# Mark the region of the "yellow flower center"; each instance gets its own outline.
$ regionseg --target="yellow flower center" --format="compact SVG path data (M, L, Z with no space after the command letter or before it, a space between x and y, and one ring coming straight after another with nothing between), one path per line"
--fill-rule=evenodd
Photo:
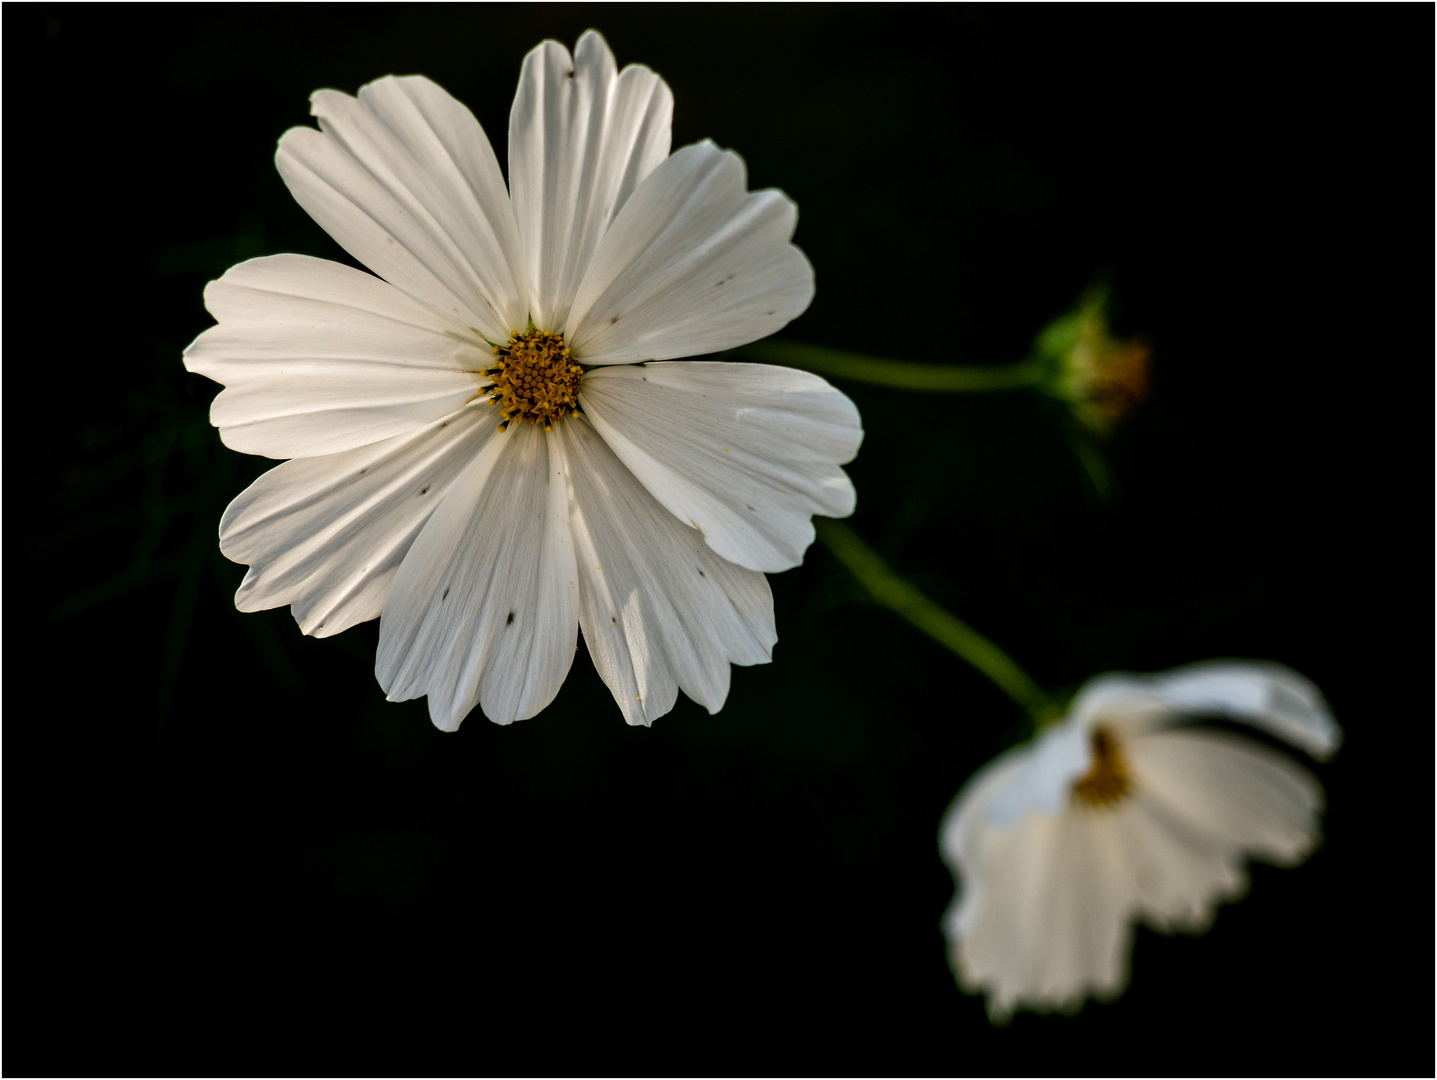
M561 335L533 329L526 332L513 331L510 339L505 345L493 347L496 365L483 373L493 381L484 390L503 415L498 427L502 433L513 420L522 419L541 425L549 432L556 421L578 411L577 396L583 369L572 357Z
M1072 801L1081 806L1093 809L1107 809L1131 794L1132 784L1127 765L1115 736L1107 727L1097 726L1090 733L1092 759L1088 772L1073 782L1071 789Z

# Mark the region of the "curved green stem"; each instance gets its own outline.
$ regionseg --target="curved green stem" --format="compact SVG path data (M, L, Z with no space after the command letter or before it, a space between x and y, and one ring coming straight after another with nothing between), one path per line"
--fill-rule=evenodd
M782 340L766 340L729 351L726 356L792 366L827 376L897 388L935 392L980 392L1005 390L1034 385L1039 381L1040 370L1037 361L1027 360L1007 365L979 366L930 364L879 358L832 348Z
M816 518L814 522L818 538L865 587L876 603L889 609L966 661L992 681L1029 714L1036 726L1040 726L1058 711L1048 695L1001 649L896 574L877 553L865 543L855 531L838 521Z

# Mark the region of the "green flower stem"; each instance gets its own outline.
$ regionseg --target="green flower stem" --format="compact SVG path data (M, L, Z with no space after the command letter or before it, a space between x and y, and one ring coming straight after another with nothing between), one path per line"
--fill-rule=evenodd
M971 366L919 363L879 358L826 347L781 340L766 340L729 351L726 356L792 366L827 376L889 387L930 392L980 392L1005 390L1035 385L1039 380L1041 366L1034 360L995 366Z
M900 577L851 528L836 520L816 518L814 522L818 538L866 588L876 603L889 609L966 661L990 679L1030 715L1036 726L1041 726L1058 711L1053 702L1014 661L995 645Z

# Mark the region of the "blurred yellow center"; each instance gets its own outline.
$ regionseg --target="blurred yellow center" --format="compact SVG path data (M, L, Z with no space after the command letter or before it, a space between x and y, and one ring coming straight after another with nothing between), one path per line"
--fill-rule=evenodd
M550 430L555 422L578 410L577 396L583 369L572 357L560 334L552 334L539 329L522 333L515 331L506 345L494 346L495 366L483 372L493 382L483 390L488 393L490 402L498 407L503 417L498 426L502 433L513 420L527 420Z
M1109 808L1131 794L1132 784L1126 761L1121 753L1117 740L1108 728L1097 726L1090 733L1091 762L1088 772L1072 783L1071 796L1078 805L1096 809Z

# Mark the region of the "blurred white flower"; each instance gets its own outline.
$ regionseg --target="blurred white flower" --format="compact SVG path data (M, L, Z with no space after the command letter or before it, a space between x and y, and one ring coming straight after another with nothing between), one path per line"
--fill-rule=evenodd
M500 724L534 715L552 700L571 666L580 625L592 658L630 723L648 723L672 708L679 688L714 712L727 698L731 665L767 662L776 637L766 573L796 566L814 537L811 514L849 515L855 492L840 465L854 457L862 435L854 403L815 375L771 366L720 362L648 363L725 350L771 334L804 311L814 294L812 267L791 241L797 207L779 191L748 192L742 160L706 141L670 154L672 92L654 72L636 65L619 72L604 39L590 31L569 51L549 40L526 56L510 118L508 189L482 127L464 106L424 77L382 78L352 96L325 89L310 99L320 128L293 128L280 141L276 165L298 203L376 277L338 263L288 254L242 262L206 288L205 304L218 321L186 350L186 367L224 384L210 415L231 449L291 460L267 473L232 503L219 524L223 554L250 567L235 601L246 612L289 604L304 633L325 636L381 615L376 676L392 701L427 695L434 723L452 731L476 703Z
M1108 674L1093 679L1078 693L1067 716L1029 743L1001 755L972 775L944 817L939 848L958 882L958 894L943 919L951 964L964 990L985 992L990 1017L1001 1022L1016 1008L1075 1010L1085 996L1112 998L1126 987L1134 919L1161 931L1204 932L1218 903L1241 896L1247 885L1244 860L1250 856L1288 867L1302 861L1318 842L1321 786L1306 769L1255 741L1221 731L1178 727L1190 717L1219 717L1246 722L1323 759L1337 748L1342 735L1315 686L1289 669L1270 663L1211 661L1152 675Z

